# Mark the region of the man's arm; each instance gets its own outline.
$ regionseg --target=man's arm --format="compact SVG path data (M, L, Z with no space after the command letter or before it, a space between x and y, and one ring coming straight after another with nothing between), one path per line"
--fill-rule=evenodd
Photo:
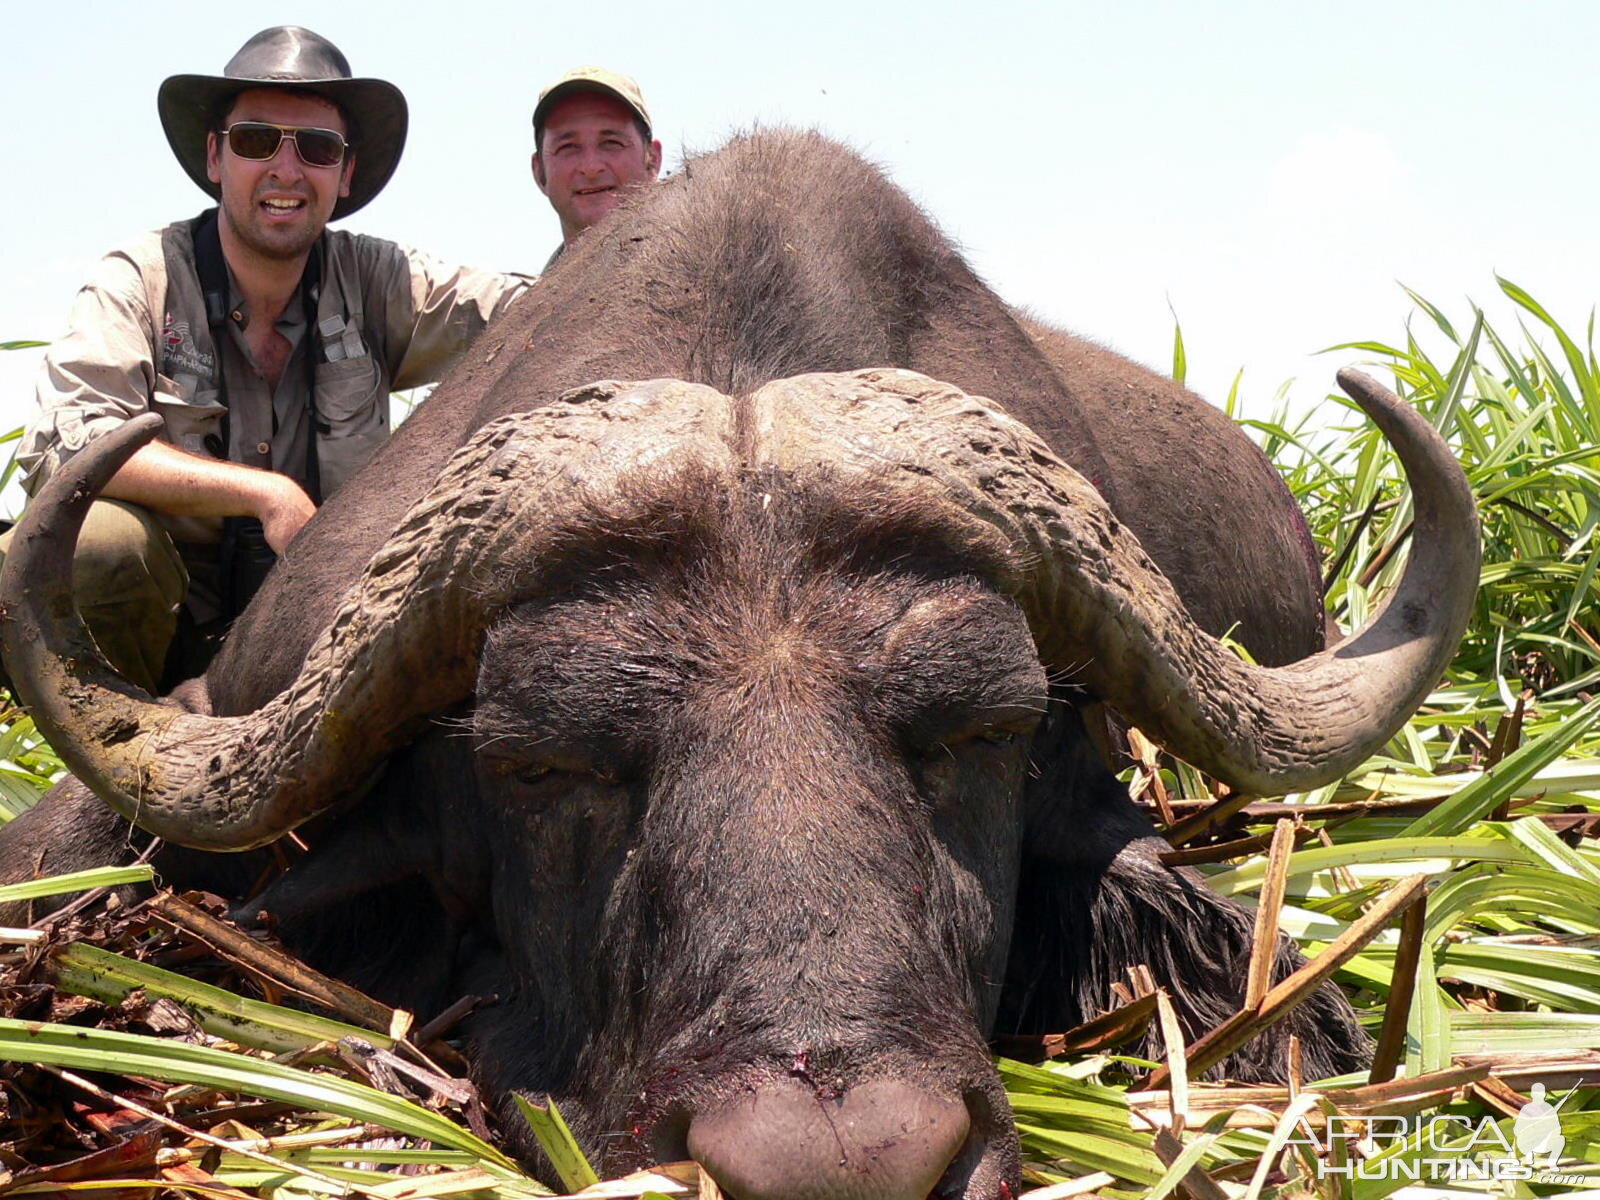
M191 454L165 443L153 441L136 452L108 483L102 494L175 515L208 517L251 516L260 519L268 546L279 555L317 509L300 485L286 475Z
M386 297L385 345L394 391L438 381L489 323L536 282L537 276L509 274L447 264L412 248L366 238L371 284Z
M65 331L46 349L37 380L37 407L17 451L24 489L34 495L53 472L91 441L152 407L152 398L160 385L154 362L153 323L140 264L160 256L158 235L150 235L140 244L111 253L100 261L92 279L75 296Z
M170 384L157 373L152 335L155 329L143 273L162 250L153 234L149 242L107 256L75 299L66 333L47 350L38 383L39 410L31 423L20 452L27 490L33 493L58 466L92 440L155 405ZM188 453L163 440L145 445L115 476L103 494L177 517L255 516L261 520L268 545L280 553L315 510L302 488L287 476ZM172 394L170 404L182 403Z

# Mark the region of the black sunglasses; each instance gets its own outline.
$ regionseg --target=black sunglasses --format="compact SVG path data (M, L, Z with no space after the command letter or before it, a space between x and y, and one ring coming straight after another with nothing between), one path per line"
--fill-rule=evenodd
M327 167L338 165L343 159L348 147L344 137L336 131L323 128L282 126L263 122L244 121L237 122L221 131L233 153L240 158L259 161L274 158L285 137L292 137L301 160L306 166Z

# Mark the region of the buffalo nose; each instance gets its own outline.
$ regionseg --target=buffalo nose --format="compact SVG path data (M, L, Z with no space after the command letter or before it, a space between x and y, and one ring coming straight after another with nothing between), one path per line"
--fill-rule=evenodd
M892 1079L865 1082L832 1099L794 1078L762 1085L693 1117L687 1137L689 1151L732 1200L925 1200L962 1148L969 1134L970 1118L962 1101L937 1097Z

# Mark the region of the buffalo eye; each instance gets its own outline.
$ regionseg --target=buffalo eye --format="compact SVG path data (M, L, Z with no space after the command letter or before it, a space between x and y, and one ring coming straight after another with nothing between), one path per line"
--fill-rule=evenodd
M621 775L620 770L614 766L580 762L566 763L542 758L537 760L507 757L496 760L491 767L495 774L513 779L524 785L533 785L548 781L557 776L566 776L575 781L587 779L605 786L613 786L619 782Z
M1014 726L981 726L943 737L924 746L917 754L920 758L933 760L953 758L957 752L968 747L1003 747L1010 746L1031 735L1031 730L1024 730Z

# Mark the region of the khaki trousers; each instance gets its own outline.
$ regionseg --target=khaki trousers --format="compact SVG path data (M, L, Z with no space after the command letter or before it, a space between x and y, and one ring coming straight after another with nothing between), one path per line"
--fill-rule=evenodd
M86 625L107 661L128 680L159 695L168 656L190 584L190 574L172 540L147 509L121 501L101 500L93 502L79 537L73 561L74 595ZM12 532L0 536L0 561L10 547Z

